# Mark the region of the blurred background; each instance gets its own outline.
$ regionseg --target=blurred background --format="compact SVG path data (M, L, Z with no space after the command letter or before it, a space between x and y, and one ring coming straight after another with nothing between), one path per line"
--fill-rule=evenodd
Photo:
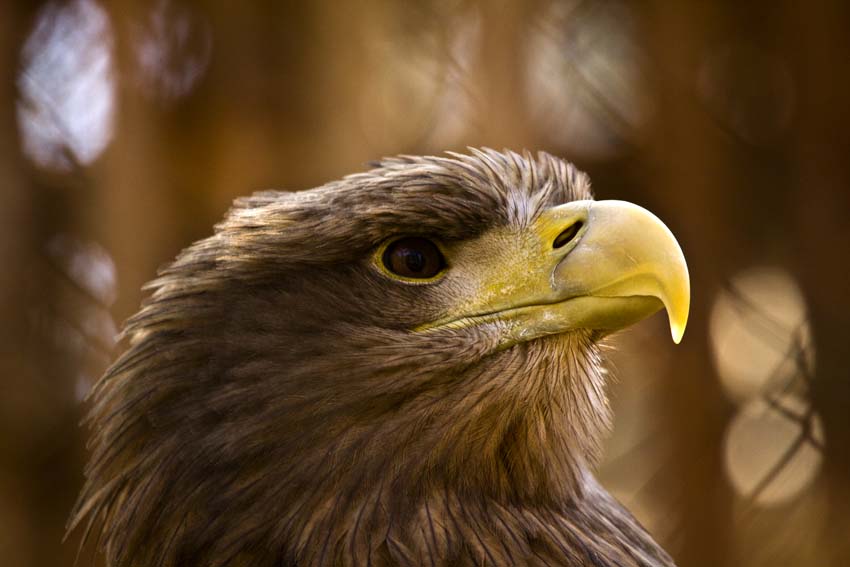
M364 168L368 160L399 153L436 153L473 146L542 149L571 160L591 174L597 198L629 199L656 212L675 232L690 263L693 295L690 324L682 344L674 348L662 314L616 337L611 352L616 423L600 474L603 483L638 516L682 566L850 566L850 336L850 144L850 5L845 0L748 2L442 0L284 3L275 1L91 0L7 2L0 20L0 490L0 556L8 567L72 565L78 534L61 543L66 518L81 484L85 458L84 397L115 353L116 326L135 311L143 295L139 288L182 248L209 233L234 198L263 188L302 190Z

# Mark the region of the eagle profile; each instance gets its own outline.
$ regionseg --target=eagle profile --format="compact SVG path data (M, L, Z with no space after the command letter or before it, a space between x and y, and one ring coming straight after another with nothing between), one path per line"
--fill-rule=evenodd
M92 454L84 487L70 526L84 525L112 566L264 566L515 565L624 566L672 565L672 560L591 475L609 419L599 342L604 336L666 307L675 341L681 338L688 314L689 283L684 256L669 230L648 211L623 201L592 201L588 178L568 163L544 153L535 156L484 149L438 157L400 157L383 160L370 170L300 193L267 191L239 200L212 236L190 246L150 284L151 296L124 328L129 347L99 382L91 397Z

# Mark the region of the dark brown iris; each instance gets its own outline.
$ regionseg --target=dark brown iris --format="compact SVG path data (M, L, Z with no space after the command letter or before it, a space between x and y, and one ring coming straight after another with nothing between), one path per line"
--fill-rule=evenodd
M386 249L382 258L384 266L392 273L403 277L415 279L426 279L434 277L445 268L445 259L437 246L430 240L419 237L405 237L391 243Z

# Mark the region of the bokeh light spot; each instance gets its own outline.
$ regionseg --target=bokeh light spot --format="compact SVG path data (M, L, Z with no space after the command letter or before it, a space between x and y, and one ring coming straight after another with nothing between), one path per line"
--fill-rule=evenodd
M596 158L617 154L624 141L634 141L636 133L647 120L650 110L649 98L642 83L643 53L637 44L634 14L628 4L620 2L598 3L576 1L553 4L538 17L528 37L526 84L526 96L536 124L548 138L578 155Z
M150 96L165 101L175 100L188 94L204 74L211 61L213 37L209 24L187 6L166 0L160 0L151 10L146 20L134 28L134 50L138 66L138 79L144 92Z
M92 242L84 242L76 238L63 234L52 237L47 246L47 251L51 259L66 275L76 285L104 306L110 306L114 301L117 293L116 270L114 263L110 255L100 246Z
M823 443L823 430L819 417L809 411L802 399L792 395L786 395L772 402L759 398L741 407L727 428L724 446L724 463L729 480L737 493L746 498L750 498L760 505L770 506L789 501L799 494L811 483L820 467L822 456L820 447Z
M811 373L814 362L814 352L804 299L798 285L787 271L774 267L759 267L747 270L734 277L728 287L718 297L711 311L710 332L713 359L725 390L734 401L744 401L760 393L769 385L788 384L800 373Z
M383 20L369 23L375 27L366 44L369 55L367 68L368 78L360 87L359 110L363 134L377 149L391 140L396 148L415 143L444 147L450 147L463 137L469 128L475 110L469 76L477 57L480 41L480 20L477 11L458 7L459 12L453 13L450 6L419 6L412 4L389 5Z
M93 0L74 0L66 3L50 2L41 9L34 29L24 45L18 83L20 99L17 105L17 117L24 153L39 166L67 172L76 165L87 165L97 158L106 147L112 137L115 96L112 29L106 12Z

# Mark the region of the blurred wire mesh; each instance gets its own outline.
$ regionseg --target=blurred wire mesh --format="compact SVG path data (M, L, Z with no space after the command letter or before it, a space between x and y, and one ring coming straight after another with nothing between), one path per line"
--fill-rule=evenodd
M184 246L207 233L234 197L265 188L299 189L318 185L383 155L461 150L467 145L543 149L572 160L592 175L597 197L633 200L658 212L680 238L692 269L694 302L688 334L678 349L671 348L660 320L649 322L612 340L612 396L617 418L601 473L602 482L642 520L682 565L850 565L850 381L845 364L850 287L847 283L850 166L845 157L850 79L846 71L848 8L841 0L826 0L805 8L794 3L697 3L589 1L479 2L452 0L400 3L378 0L346 5L325 1L289 6L275 2L54 0L9 5L0 24L0 148L4 204L0 209L0 338L3 394L0 405L0 552L10 566L72 565L76 542L61 543L64 521L82 479L84 395L114 353L115 326L139 306L141 285Z

